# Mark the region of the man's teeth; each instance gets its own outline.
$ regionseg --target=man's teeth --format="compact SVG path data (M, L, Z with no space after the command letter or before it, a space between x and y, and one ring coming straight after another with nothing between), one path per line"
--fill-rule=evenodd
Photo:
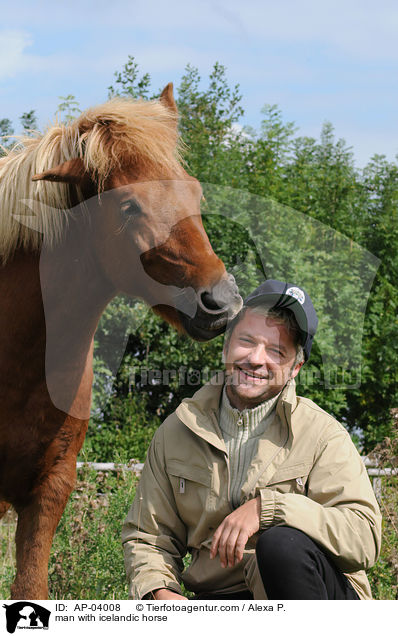
M241 371L246 375L250 377L252 377L258 379L267 379L267 377L265 376L260 376L249 372L249 371L242 369Z

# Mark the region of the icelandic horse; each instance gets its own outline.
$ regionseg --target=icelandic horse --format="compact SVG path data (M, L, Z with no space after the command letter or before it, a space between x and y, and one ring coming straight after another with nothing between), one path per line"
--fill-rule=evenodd
M221 260L214 254L200 217L201 186L197 180L187 174L182 165L177 125L178 115L171 84L167 85L158 100L147 101L118 98L84 112L69 125L53 125L41 136L25 139L0 160L0 518L12 504L18 515L16 535L16 576L11 588L12 599L46 599L48 594L47 571L53 536L76 480L76 459L87 430L91 402L93 338L100 317L110 300L120 292L143 299L170 324L197 340L207 340L223 332L228 319L240 309L241 301L233 276L228 275Z

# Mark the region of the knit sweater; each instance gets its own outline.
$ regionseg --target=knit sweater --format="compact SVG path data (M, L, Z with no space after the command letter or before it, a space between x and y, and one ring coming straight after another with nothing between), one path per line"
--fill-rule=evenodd
M226 446L229 460L230 476L230 498L233 508L240 506L240 495L242 486L245 481L248 469L257 449L258 441L274 418L276 404L279 394L255 407L241 411L231 406L224 386L220 406L219 423Z

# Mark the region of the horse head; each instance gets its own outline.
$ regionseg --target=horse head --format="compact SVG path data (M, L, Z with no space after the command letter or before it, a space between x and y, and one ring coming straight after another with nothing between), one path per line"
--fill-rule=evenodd
M82 194L90 220L92 252L105 276L116 291L142 298L167 321L197 340L207 340L223 332L228 319L234 316L241 308L241 299L233 277L227 274L224 265L214 252L204 229L200 212L202 192L199 182L187 173L176 158L177 132L177 110L170 83L163 91L156 106L162 109L153 113L155 126L149 115L140 122L141 128L148 124L147 150L143 152L143 139L115 146L115 139L133 132L111 118L112 101L107 114L83 117L77 121L83 154L62 163L34 176L33 180L66 183ZM95 134L102 149L108 144L111 156L110 167L100 169L92 165L95 152L90 134ZM129 103L119 101L114 104L115 110L122 108L125 118ZM161 127L155 125L162 115L164 119Z

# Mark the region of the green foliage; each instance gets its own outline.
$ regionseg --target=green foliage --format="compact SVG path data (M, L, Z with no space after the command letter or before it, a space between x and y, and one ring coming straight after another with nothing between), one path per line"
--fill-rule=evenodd
M23 113L20 119L24 132L29 136L36 131L38 126L37 122L37 118L34 110L30 110L30 111Z
M60 121L66 125L72 121L82 112L79 107L79 103L76 99L74 95L70 94L66 96L58 96L61 101L55 114L59 117Z
M264 107L262 124L258 132L239 126L242 113L240 86L229 87L225 68L216 62L206 85L195 67L188 65L177 89L181 133L186 146L187 170L201 180L205 197L202 207L205 227L214 249L234 275L244 296L267 276L301 284L314 299L320 322L310 361L299 374L299 391L337 417L356 435L365 452L390 431L389 411L397 404L397 317L398 225L397 220L398 166L377 155L362 172L355 168L351 151L342 140L336 140L331 123L324 123L319 140L297 136L293 122L285 122L276 105ZM193 393L220 365L223 337L216 338L213 342L197 344L178 334L141 305L124 299L105 312L104 321L96 336L102 351L96 350L96 367L99 372L94 394L95 413L99 423L94 425L95 434L107 427L106 455L111 450L112 422L116 422L115 443L120 444L119 430L123 430L123 400L131 400L131 388L148 416L137 415L143 427L153 427L174 408L182 398ZM131 56L121 73L116 73L116 87L111 93L148 97L150 88L149 74L142 74ZM104 330L124 342L122 332L129 337L116 379L109 371L120 366L102 354L104 347ZM115 403L105 411L101 403ZM134 413L129 402L124 413ZM117 352L118 346L108 346L108 350Z
M240 104L242 97L237 84L232 90L228 85L225 67L216 62L210 75L208 89L200 90L201 79L198 70L194 67L188 64L177 91L178 95L177 103L180 115L179 129L187 149L185 158L190 172L202 182L219 183L238 186L239 169L242 159L240 154L242 135L234 126L244 112Z
M145 393L130 393L126 395L114 395L109 401L101 418L93 417L90 422L84 448L84 457L86 461L116 461L125 463L133 459L140 462L144 461L148 447L155 432L161 421L156 415L150 412L147 405L149 400Z
M98 473L85 466L78 474L77 486L68 503L55 535L49 565L49 599L128 599L128 592L120 534L122 525L135 494L136 477L130 472L122 471L115 473ZM0 523L0 597L4 599L9 598L11 584L15 575L15 546L14 537L16 526L16 513L10 509Z
M0 119L0 157L5 155L14 145L16 141L14 128L11 120L7 118ZM30 136L34 134L38 126L35 111L31 110L22 114L19 119L23 130L24 135Z
M5 599L9 598L10 591L10 587L14 579L15 573L15 543L14 539L16 527L16 514L13 509L9 509L5 514L0 522L0 598Z
M398 506L397 479L394 480L384 480L382 509L383 517L383 535L382 550L379 558L376 564L369 572L369 579L371 586L372 594L375 599L398 600L398 519L397 514Z
M112 86L112 85L108 87L108 99L118 96L126 96L136 98L149 98L150 76L147 72L138 79L138 65L135 61L134 57L129 55L128 57L128 61L124 66L121 72L115 72L114 74L116 87Z
M391 471L392 477L382 477L381 500L380 504L383 517L383 534L381 555L375 566L370 570L369 577L373 594L375 598L398 600L398 490L397 486L398 472L398 409L393 409L393 422L391 428L391 436L386 438L379 444L375 448L371 455L372 459L376 460L379 467Z
M11 147L13 142L9 139L14 135L14 131L11 120L7 118L2 118L4 119L0 119L0 157L5 154L7 150Z
M112 474L96 473L87 469L79 473L79 480L75 491L68 503L55 537L49 567L49 598L54 599L128 599L128 592L120 537L121 527L134 496L136 479L131 473L123 472Z

